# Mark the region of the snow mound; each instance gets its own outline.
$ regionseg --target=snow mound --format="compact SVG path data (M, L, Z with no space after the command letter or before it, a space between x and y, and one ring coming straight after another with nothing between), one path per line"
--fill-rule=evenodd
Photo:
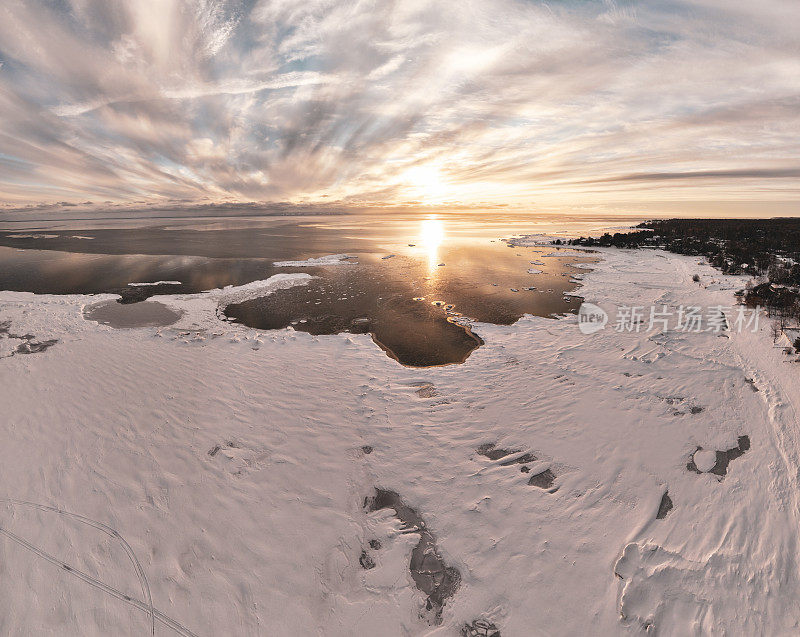
M693 459L695 464L700 472L710 472L716 463L716 452L712 450L705 450L701 449L694 452Z

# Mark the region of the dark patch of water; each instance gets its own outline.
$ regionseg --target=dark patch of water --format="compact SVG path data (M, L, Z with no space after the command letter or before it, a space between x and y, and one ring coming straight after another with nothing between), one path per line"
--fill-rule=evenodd
M21 341L11 352L5 355L0 355L0 358L7 358L18 354L23 355L43 352L59 342L58 339L37 340L36 336L32 334L27 334L21 335L11 332L11 321L0 321L0 338Z
M418 589L427 595L426 610L432 613L433 623L438 624L442 622L442 609L447 600L454 595L461 582L460 572L456 568L447 566L437 550L435 538L418 512L404 503L397 492L375 488L375 494L365 499L364 508L371 512L383 509L392 509L406 531L420 534L420 540L413 550L409 566L412 578Z
M556 248L517 248L497 240L499 233L526 228L523 218L399 215L383 216L350 215L333 218L270 218L247 220L201 220L193 227L185 220L166 227L61 229L38 228L34 231L0 233L0 289L62 294L110 292L121 295L121 303L138 303L154 295L191 293L268 278L278 272L306 272L316 277L310 283L227 308L225 315L256 329L292 328L317 334L370 333L377 344L403 364L422 367L463 362L483 341L466 326L467 320L509 325L525 314L548 316L575 311L581 298L563 296L577 285L570 277L580 271L570 266L576 257L544 257ZM357 254L359 264L321 267L275 267L274 261L298 261L335 253ZM541 274L528 274L531 260L536 262Z
M483 619L476 619L471 624L467 624L462 627L461 633L462 637L501 637L501 633L495 624Z
M366 550L362 550L359 560L360 565L366 570L372 569L376 566L375 562L372 557L368 554Z
M496 447L495 443L486 443L481 445L476 449L477 453L494 461L502 459L520 453L520 450L505 449ZM514 464L523 464L536 461L537 458L532 453L526 452L518 456L501 461L499 466L510 466Z
M541 472L533 475L532 475L528 482L528 485L535 486L544 489L550 489L553 485L556 475L549 468Z
M171 309L162 303L152 301L130 304L122 304L113 299L86 306L83 311L84 319L93 321L119 329L165 326L173 324L180 319L183 313Z
M662 519L666 518L667 514L671 511L673 507L673 503L670 497L666 491L662 496L657 513L656 519Z
M306 285L279 290L267 296L228 306L223 310L226 317L258 329L280 329L288 327L313 334L368 333L387 354L405 365L423 367L463 362L484 341L468 327L471 320L496 324L511 324L526 314L548 316L576 311L580 304L580 297L565 297L564 293L575 288L568 275L576 270L557 258L547 259L546 272L530 276L525 268L529 255L518 256L504 244L484 241L442 249L447 255L447 267L440 267L422 255L397 255L388 261L361 254L358 265L341 265L307 270L318 277ZM540 291L513 292L532 279L545 284Z
M707 472L717 475L720 479L726 475L730 462L740 457L750 449L750 440L748 435L738 436L737 446L727 450L719 450L715 451L716 459L714 466ZM700 474L703 473L697 466L694 460L694 453L687 463L687 470ZM697 451L702 451L703 447L697 447Z
M157 295L195 293L231 285L239 285L267 278L279 272L300 271L299 269L273 267L272 261L258 258L222 259L181 255L111 254L69 253L39 249L16 250L0 246L0 289L33 292L39 294L91 294L108 293L121 295L123 303L135 303ZM181 284L129 285L133 283L156 283L160 281L177 281Z
M497 448L495 443L483 443L475 450L478 454L488 458L493 461L498 460L512 454L519 453L520 450L512 450L500 448Z
M518 457L507 460L500 462L500 466L509 466L515 464L522 464L536 461L537 457L530 453L524 453Z

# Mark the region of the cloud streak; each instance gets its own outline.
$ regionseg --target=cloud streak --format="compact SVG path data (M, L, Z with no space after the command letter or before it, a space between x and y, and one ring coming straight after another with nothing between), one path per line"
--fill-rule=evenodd
M707 0L597 1L465 0L456 4L429 0L331 2L327 0L63 0L8 0L0 10L0 206L14 208L91 200L154 207L175 200L197 205L274 201L290 203L393 206L413 202L439 206L510 205L519 207L576 209L588 205L635 208L658 201L705 201L783 210L797 199L800 115L799 4L789 0Z

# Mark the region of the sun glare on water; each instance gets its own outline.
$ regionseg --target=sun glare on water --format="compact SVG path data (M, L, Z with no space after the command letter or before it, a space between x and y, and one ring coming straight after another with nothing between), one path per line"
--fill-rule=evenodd
M427 251L429 271L435 272L439 262L439 248L443 241L445 235L443 222L434 216L422 220L420 230L420 244Z

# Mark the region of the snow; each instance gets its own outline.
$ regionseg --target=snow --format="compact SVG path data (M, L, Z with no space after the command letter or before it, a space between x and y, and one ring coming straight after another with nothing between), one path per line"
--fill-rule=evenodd
M276 267L300 267L323 266L347 264L355 264L355 256L344 254L332 254L300 261L280 261L272 263Z
M781 334L777 342L782 346L785 347L793 348L795 343L800 336L800 330L796 329L790 329L786 328L781 331Z
M503 635L639 634L652 625L659 634L796 634L800 628L797 528L800 524L800 438L797 431L800 390L797 368L773 347L766 320L756 334L617 333L612 324L591 336L580 333L574 315L558 320L527 316L511 326L472 324L485 343L464 364L422 369L404 368L378 350L368 335L315 336L290 330L262 332L219 320L218 306L310 280L308 275L284 274L256 283L199 294L160 296L158 300L185 313L173 327L118 330L82 319L82 306L114 296L52 296L0 291L0 321L11 321L11 333L59 340L44 352L0 358L3 459L0 468L3 633L103 635L145 633L197 635L459 635L461 627L479 618L495 623ZM577 293L596 305L730 305L745 279L721 275L687 257L662 252L602 250ZM442 625L429 625L408 566L419 533L404 532L389 509L366 513L362 503L377 487L394 490L423 517L445 562L461 571L462 585L445 605ZM745 433L753 446L730 464L724 477L686 470L697 449L730 450ZM527 465L504 464L476 452L486 442L537 458ZM556 477L551 490L528 485L529 477L548 470ZM720 282L708 290L691 282L695 271ZM655 518L665 491L674 505L664 519ZM372 570L358 564L364 549L377 564Z
M539 274L543 272L544 271L534 268L529 268L527 271L528 274Z
M276 274L265 280L259 280L238 286L229 285L223 288L197 294L183 296L177 298L187 300L204 300L211 299L216 301L222 306L234 303L241 303L251 299L270 294L277 290L307 284L313 277L307 274L298 273L296 274Z
M533 247L546 245L550 245L558 239L562 239L564 238L555 235L539 234L531 234L519 237L513 237L501 240L514 247Z
M693 458L697 469L702 472L709 472L714 466L716 462L716 452L712 450L699 450L694 453Z
M555 251L541 256L545 257L591 257L592 255L589 251L573 250L564 250L562 251Z
M171 285L180 285L183 283L180 281L168 281L164 281L148 282L140 282L128 283L129 286L137 287L146 286Z

